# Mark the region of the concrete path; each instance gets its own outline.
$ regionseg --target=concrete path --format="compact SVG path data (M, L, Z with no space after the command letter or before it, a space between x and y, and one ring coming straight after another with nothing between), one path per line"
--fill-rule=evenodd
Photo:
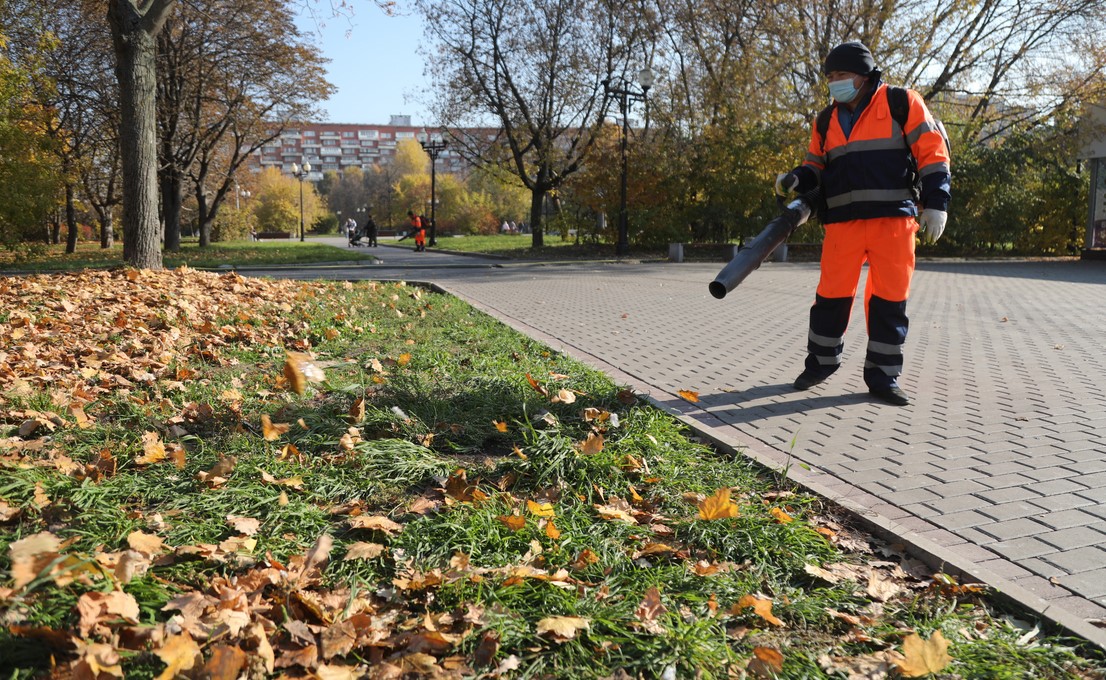
M515 328L595 366L646 395L708 437L740 449L774 469L783 469L792 453L791 475L800 483L856 512L877 532L907 544L930 561L979 581L1106 648L1106 488L1106 262L919 262L909 309L911 320L902 385L915 399L909 407L894 407L871 401L861 379L865 339L860 298L847 336L843 368L826 383L803 394L790 389L804 358L807 316L818 278L817 264L766 264L721 302L706 289L721 265L651 263L538 265L381 247L382 265L241 273L283 277L370 278L429 282L464 299ZM676 395L680 389L699 392L699 403L690 403Z

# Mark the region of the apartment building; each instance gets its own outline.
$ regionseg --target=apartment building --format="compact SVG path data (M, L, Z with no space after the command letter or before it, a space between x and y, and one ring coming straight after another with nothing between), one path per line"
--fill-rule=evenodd
M307 123L289 126L280 137L256 152L254 168L276 167L286 174L291 174L294 163L302 167L309 162L312 169L307 179L318 180L327 172L341 173L351 167L366 169L376 164L387 165L395 156L397 144L404 139L418 140L419 136L427 132L424 128L411 126L410 115L393 115L388 124ZM456 151L447 147L438 157L436 172L458 173L469 166ZM492 135L488 139L494 138L494 130L472 130L465 132L470 135Z

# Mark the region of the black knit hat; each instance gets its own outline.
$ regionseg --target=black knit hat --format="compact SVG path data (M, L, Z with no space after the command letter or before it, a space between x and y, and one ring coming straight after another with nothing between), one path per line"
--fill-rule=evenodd
M874 59L868 48L860 42L850 41L839 45L831 50L827 56L824 65L823 71L826 75L834 71L841 71L863 75L870 75L876 68Z

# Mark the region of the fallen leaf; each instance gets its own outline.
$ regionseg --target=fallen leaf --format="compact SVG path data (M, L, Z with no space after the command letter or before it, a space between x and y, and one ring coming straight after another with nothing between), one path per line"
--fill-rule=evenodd
M586 439L581 445L581 452L586 455L594 455L600 453L604 447L604 440L603 435L591 432Z
M261 520L254 518L232 515L228 515L226 518L229 525L241 534L248 536L254 536L260 529Z
M520 515L505 515L496 517L499 521L512 531L516 531L520 530L524 527L526 522L525 518Z
M539 503L532 500L527 500L527 508L530 513L539 517L555 517L556 514L552 504L547 502Z
M261 415L261 421L263 438L267 441L275 441L290 430L290 424L280 423L282 424L274 424L268 415Z
M78 600L76 607L80 615L79 629L82 637L87 638L92 629L103 622L121 619L133 625L137 625L140 612L138 604L133 596L122 591L111 591L106 593L94 591L83 594Z
M772 507L769 512L776 520L779 524L786 524L794 521L794 518L789 515L783 510L777 507Z
M897 663L900 674L906 677L921 677L940 672L945 669L953 658L947 653L948 643L940 630L935 630L929 640L924 640L914 632L903 639L903 653L905 658Z
M778 650L770 648L757 646L753 650L753 657L747 667L748 672L755 678L763 678L767 680L774 680L783 669L784 656Z
M537 635L543 635L548 634L557 641L566 641L574 638L579 631L588 629L590 624L588 619L579 617L563 616L552 616L540 620L537 624Z
M371 516L361 515L349 519L349 524L352 529L362 529L380 531L390 536L400 532L403 529L401 525L386 517L375 515Z
M698 503L699 513L700 518L706 520L711 520L731 518L739 516L739 510L737 505L730 500L731 489L727 487L723 487L716 490L714 494Z
M540 385L528 372L526 375L527 380L532 388L536 391L543 396L548 397L548 391L545 387Z
M164 545L164 541L161 537L139 531L135 531L127 536L128 545L134 550L140 553L151 556L161 553Z
M236 647L223 644L219 644L212 649L210 658L204 666L202 676L206 680L234 680L238 677L248 658L245 652Z
M113 645L102 643L87 643L83 641L76 641L78 658L72 665L72 677L79 679L107 680L111 677L124 678L124 673L121 666L121 657Z
M368 559L373 559L380 556L386 547L378 543L364 542L355 542L349 545L346 555L343 560Z
M697 391L685 390L680 390L677 392L679 396L692 403L697 403L699 400L699 394Z
M325 374L313 361L309 355L298 352L287 351L283 374L289 385L296 394L303 396L308 382L321 382L325 380Z
M772 610L773 603L771 599L765 598L750 594L744 595L733 607L730 613L739 616L746 608L752 608L759 617L771 624L777 626L785 626L784 622L773 615Z
M661 636L667 632L658 620L667 610L662 603L661 596L657 587L653 586L647 590L635 611L635 615L642 628L648 633Z
M168 456L165 445L161 442L160 437L156 432L147 431L143 435L142 439L143 443L143 454L135 459L135 464L140 465L148 465L165 460Z

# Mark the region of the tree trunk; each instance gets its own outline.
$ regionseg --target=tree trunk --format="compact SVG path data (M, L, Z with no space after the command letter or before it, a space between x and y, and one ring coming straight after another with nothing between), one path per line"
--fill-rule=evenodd
M109 207L100 213L100 244L102 249L107 249L112 247L114 243L114 236L113 209Z
M134 0L110 0L108 18L111 28L116 59L115 70L119 84L120 136L123 182L123 214L124 260L139 269L162 269L158 212L156 126L155 112L156 90L156 36L176 0L143 0L144 11L139 10Z
M176 252L180 251L181 235L180 216L183 199L182 194L182 187L183 181L179 173L171 168L166 168L163 173L161 185L162 205L165 232L164 249L168 252Z
M73 184L68 181L65 186L66 213L67 235L67 239L65 253L70 254L75 253L78 236L78 228L75 204L75 192Z
M207 202L207 197L202 191L198 191L196 196L197 200L197 220L199 224L199 247L204 248L209 247L211 242L211 232L214 219L214 215L209 213Z
M546 192L540 185L535 185L531 193L530 222L532 226L532 248L541 248L544 244L543 233L544 229L543 216L543 209Z

